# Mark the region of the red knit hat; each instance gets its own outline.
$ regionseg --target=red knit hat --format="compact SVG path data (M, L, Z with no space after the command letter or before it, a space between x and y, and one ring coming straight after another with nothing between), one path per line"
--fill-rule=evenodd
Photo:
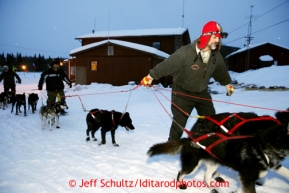
M204 49L209 41L212 34L220 38L226 38L228 34L222 32L222 28L221 25L214 21L210 21L204 25L202 30L202 34L199 39L199 46L198 44L199 49Z

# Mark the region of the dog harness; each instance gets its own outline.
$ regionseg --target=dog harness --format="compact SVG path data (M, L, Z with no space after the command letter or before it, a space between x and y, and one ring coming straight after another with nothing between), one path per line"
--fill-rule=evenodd
M103 113L103 111L101 110L97 110L95 111L91 111L89 112L91 116L92 116L95 121L98 121L97 117L93 114L99 113ZM116 112L112 110L111 113L111 115L113 127L115 130L117 127L116 123L115 125L114 112Z
M242 125L248 122L256 121L267 120L275 121L276 123L281 124L281 122L273 117L269 116L261 116L253 118L246 119L241 117L241 116L236 113L233 113L229 115L222 120L220 121L218 121L214 119L210 116L204 116L205 119L207 119L212 122L219 126L224 132L231 135L232 134ZM232 129L229 130L223 125L231 118L233 117L237 117L236 118L240 119L240 122L235 125Z
M221 161L215 154L211 152L212 148L213 148L217 145L223 142L228 140L237 139L252 138L252 136L226 136L223 134L215 132L210 133L202 135L202 136L195 138L193 136L194 132L191 132L187 130L184 130L194 143L195 143L200 147L206 151L215 158ZM200 144L200 140L201 141L213 136L215 136L220 138L211 144L207 146Z
M236 136L227 136L223 134L216 132L208 133L196 138L193 137L194 133L189 131L185 129L186 130L184 130L194 143L195 143L200 147L206 151L215 158L221 161L215 154L211 152L212 148L213 148L217 145L225 141L229 140L238 139L251 138L254 136L244 136L246 135L240 136L242 135ZM281 122L273 117L269 116L263 116L252 118L247 119L243 118L239 115L236 113L232 113L220 121L218 121L214 119L210 116L204 116L204 118L219 126L225 133L231 135L242 125L248 122L264 120L268 120L275 121L277 124L281 124ZM224 125L231 117L235 117L241 120L231 129L230 130L225 127ZM208 138L214 136L219 138L219 139L207 146L201 144L200 141L202 141Z

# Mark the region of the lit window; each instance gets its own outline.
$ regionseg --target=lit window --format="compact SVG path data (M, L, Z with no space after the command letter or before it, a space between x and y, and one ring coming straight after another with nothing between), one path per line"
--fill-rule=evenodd
M97 71L97 61L91 61L91 71Z
M108 46L108 53L109 57L110 55L114 55L114 47L112 46Z

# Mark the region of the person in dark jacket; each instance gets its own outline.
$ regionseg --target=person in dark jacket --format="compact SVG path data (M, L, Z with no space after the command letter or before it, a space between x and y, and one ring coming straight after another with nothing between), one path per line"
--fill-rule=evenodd
M203 26L202 35L190 44L182 47L176 51L164 61L160 63L150 70L148 75L142 79L141 84L147 86L151 85L152 81L168 75L173 74L172 97L172 103L171 108L174 120L171 126L169 136L169 140L173 140L180 139L183 133L183 129L187 122L188 116L183 113L172 104L174 104L185 112L190 115L190 114L195 107L199 116L209 115L214 115L215 111L211 96L207 89L211 76L222 85L225 86L228 96L232 95L234 89L230 84L232 80L227 70L224 60L219 51L221 46L221 38L226 38L228 34L222 31L221 25L214 21L210 21ZM195 133L198 129L198 123L196 123L192 129Z
M51 62L51 65L49 69L48 69L42 73L38 84L38 90L42 90L44 82L46 82L46 87L48 99L47 97L47 106L50 106L54 104L56 100L56 97L59 96L61 101L65 103L64 85L63 81L65 81L70 87L71 89L72 85L72 84L64 70L60 68L60 60L57 58ZM63 109L62 114L66 114L66 113Z
M15 78L17 79L17 83L21 84L21 80L18 74L8 67L10 66L4 65L3 67L3 71L1 75L0 76L0 83L3 79L4 91L7 93L11 88L11 92L15 94L16 93L16 89Z

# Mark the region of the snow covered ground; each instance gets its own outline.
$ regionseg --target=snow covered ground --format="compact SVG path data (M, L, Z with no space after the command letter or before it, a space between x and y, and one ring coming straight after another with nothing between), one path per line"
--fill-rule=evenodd
M41 192L135 192L141 193L146 192L181 192L208 193L209 189L202 187L192 187L185 190L178 190L174 187L165 187L164 186L174 186L174 181L180 168L180 162L177 156L159 156L148 159L146 152L153 144L167 141L171 120L164 108L170 112L170 102L163 97L156 89L149 89L141 87L129 92L133 85L116 86L94 83L90 85L77 85L66 89L68 109L69 115L60 117L60 129L49 130L48 125L42 131L38 111L33 115L30 109L25 118L23 113L17 116L10 112L11 104L7 110L0 110L0 189L0 193ZM275 110L283 110L289 107L289 91L247 91L242 88L236 89L234 94L230 97L226 96L224 87L215 83L209 86L213 90L217 90L220 94L212 95L217 113L226 112L255 112L260 115L274 115ZM111 143L110 133L107 133L107 144L103 146L98 146L100 139L100 132L95 133L98 141L86 142L86 124L85 119L87 112L83 111L83 107L88 110L95 108L122 111L126 110L126 104L136 130L128 132L120 126L116 132L116 141L121 147L114 147ZM284 86L289 87L289 66L274 66L266 68L239 73L231 73L232 78L240 83L253 84L260 86ZM287 193L289 189L288 180L273 172L269 172L264 185L257 187L257 192L264 193ZM46 100L46 94L36 90L40 73L26 73L18 72L22 79L22 84L17 86L17 92L33 93L39 93L38 109ZM236 190L239 185L236 172L221 166L218 170L229 183L227 187L218 188L219 192L230 192ZM196 173L186 176L184 180L189 181L195 180L196 184L203 182L205 168L203 165ZM190 129L194 123L196 119L190 118L185 128ZM159 91L170 99L170 93L167 89ZM287 158L282 164L289 169L289 162ZM163 181L163 187L153 187L152 186ZM153 93L158 97L164 107L161 106ZM197 115L194 110L191 115ZM0 93L3 89L1 83Z

